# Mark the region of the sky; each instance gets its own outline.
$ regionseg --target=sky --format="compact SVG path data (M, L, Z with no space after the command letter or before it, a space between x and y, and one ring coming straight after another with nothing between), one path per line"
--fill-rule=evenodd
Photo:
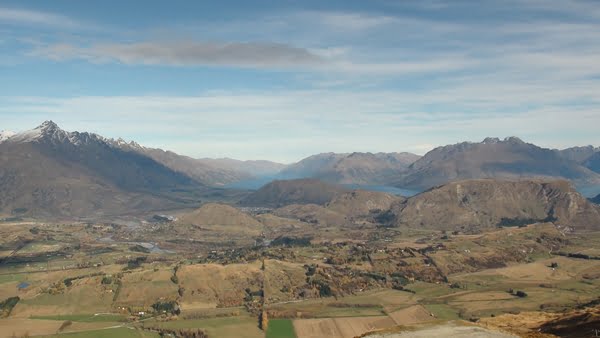
M600 1L569 0L391 1L386 0L160 1L1 0L0 5L0 130L29 130L47 120L53 120L64 129L95 132L107 137L118 137L196 157L228 157L240 159L266 159L289 163L320 152L411 152L422 154L437 146L494 137L515 136L544 147L559 148L600 143Z

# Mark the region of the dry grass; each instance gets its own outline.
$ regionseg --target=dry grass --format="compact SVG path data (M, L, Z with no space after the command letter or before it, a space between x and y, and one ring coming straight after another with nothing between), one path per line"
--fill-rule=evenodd
M361 335L367 332L393 327L395 324L393 320L386 316L378 317L354 317L336 318L314 319L300 319L294 320L294 327L298 338L318 338L322 337L341 338L353 338Z
M246 294L245 289L249 288L254 291L259 290L261 278L260 262L245 264L233 264L224 266L216 264L208 264L186 265L180 267L177 274L180 284L185 290L182 300L182 309L191 308L212 307L221 306L225 307L241 305Z
M389 316L398 325L407 325L419 323L428 321L435 320L435 317L426 309L421 305L415 305L407 308L390 313Z

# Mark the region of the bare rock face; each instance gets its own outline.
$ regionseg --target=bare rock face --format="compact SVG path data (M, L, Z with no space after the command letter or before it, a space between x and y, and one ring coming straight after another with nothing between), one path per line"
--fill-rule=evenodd
M517 226L540 222L552 222L559 226L578 230L589 229L600 229L600 207L590 202L577 192L568 181L562 180L551 181L533 180L516 181L504 180L479 179L454 182L429 190L392 207L393 212L396 216L396 225L403 226L422 227L446 230L460 230L468 232L475 232L499 226Z
M578 185L593 185L600 184L600 175L574 161L565 158L555 151L524 142L516 137L510 137L503 140L495 138L486 138L483 142L477 143L466 142L437 148L431 151L409 166L407 170L393 184L402 188L420 189L426 189L453 181L481 178L498 178L511 179L532 178L555 179L567 179Z
M250 206L273 207L279 207L292 204L312 204L323 205L330 201L336 195L347 192L347 190L340 186L327 183L314 179L299 179L295 180L277 180L267 184L257 191L248 196L240 202L241 205Z

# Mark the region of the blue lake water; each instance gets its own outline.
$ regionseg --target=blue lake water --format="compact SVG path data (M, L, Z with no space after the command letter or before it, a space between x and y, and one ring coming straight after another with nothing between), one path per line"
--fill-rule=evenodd
M578 187L577 190L584 196L589 198L597 196L599 193L600 195L600 185L596 185L594 186Z

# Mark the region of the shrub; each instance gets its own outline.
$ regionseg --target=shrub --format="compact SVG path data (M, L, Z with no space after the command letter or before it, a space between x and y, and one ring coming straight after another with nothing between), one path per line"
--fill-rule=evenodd
M170 279L174 284L178 284L179 282L178 278L175 274L171 276Z
M168 313L173 314L179 315L180 313L180 308L176 301L169 301L167 302L158 302L153 304L152 307L156 312Z
M0 303L0 318L5 318L9 316L12 310L17 304L20 300L20 297L16 296L17 297L12 297L8 298Z
M72 321L68 320L66 321L64 321L61 325L58 330L59 332L62 331L68 327L72 325Z

